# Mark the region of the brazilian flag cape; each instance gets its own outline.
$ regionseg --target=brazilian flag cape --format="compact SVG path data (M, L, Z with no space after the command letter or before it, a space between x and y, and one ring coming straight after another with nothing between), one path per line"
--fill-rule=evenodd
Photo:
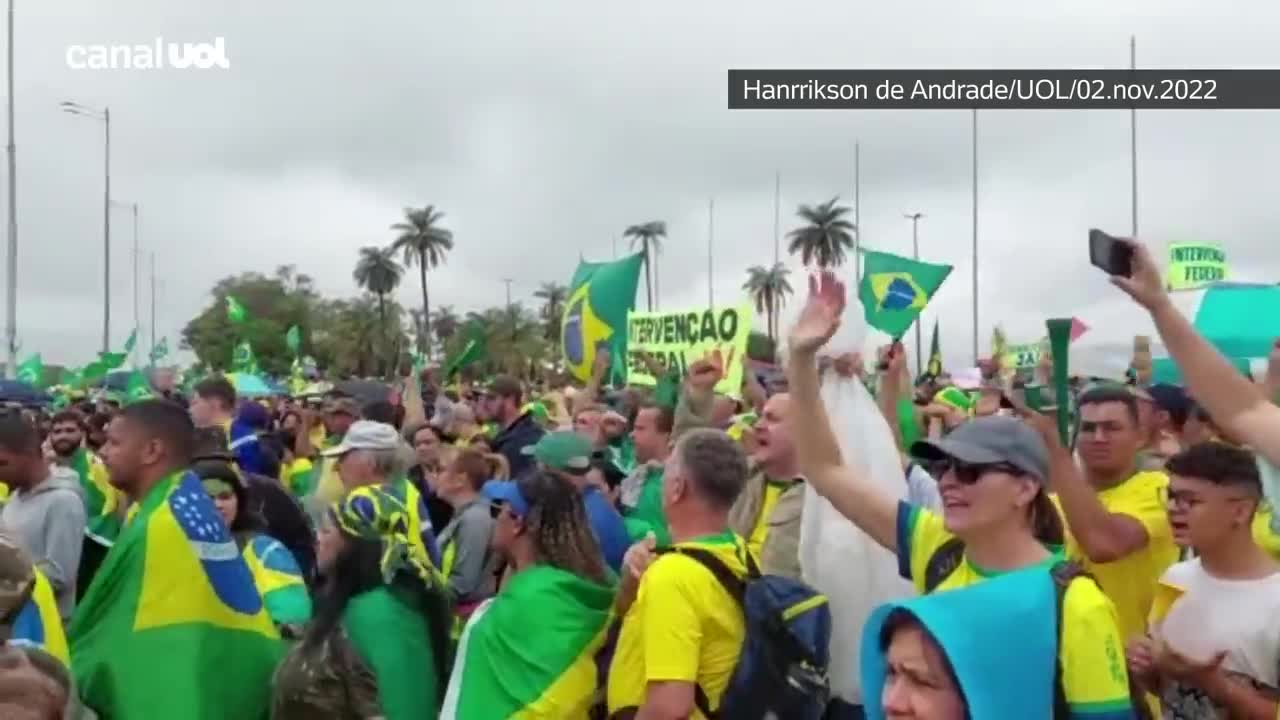
M586 718L599 680L595 655L604 644L612 614L614 588L578 577L572 573L547 565L536 565L517 572L497 596L477 609L462 634L440 720L467 720L474 718Z
M151 489L137 504L137 511L122 530L77 609L70 626L72 672L83 703L104 718L184 720L259 720L268 717L272 673L284 650L245 561L195 474L174 472Z

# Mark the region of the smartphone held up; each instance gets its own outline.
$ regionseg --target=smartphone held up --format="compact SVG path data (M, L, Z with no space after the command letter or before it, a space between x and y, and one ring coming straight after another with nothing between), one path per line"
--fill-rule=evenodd
M1134 249L1130 243L1095 228L1089 231L1089 244L1090 260L1092 264L1112 276L1131 277Z

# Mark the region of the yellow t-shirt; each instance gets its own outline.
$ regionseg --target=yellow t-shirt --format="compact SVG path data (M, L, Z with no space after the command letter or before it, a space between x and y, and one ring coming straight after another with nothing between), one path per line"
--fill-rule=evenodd
M1163 472L1146 471L1137 473L1124 482L1111 488L1098 492L1099 499L1108 512L1128 515L1142 524L1148 534L1148 544L1141 550L1117 561L1098 564L1089 560L1067 527L1067 555L1094 577L1115 604L1120 621L1121 636L1126 639L1145 634L1156 585L1166 569L1179 560L1179 550L1173 540L1166 509L1168 478Z
M709 570L692 558L674 552L661 555L647 568L639 583L636 598L623 619L608 679L608 706L610 712L643 705L649 682L676 681L696 683L706 694L712 710L717 707L739 657L745 634L743 611ZM673 547L708 549L739 576L746 576L745 541L728 530L722 533L678 543ZM695 709L691 718L705 718Z
M1131 706L1126 666L1115 606L1093 581L1077 580L1070 583L1063 600L1063 626L1059 652L1063 689L1073 717L1085 716L1103 718L1114 716L1128 718ZM923 592L925 569L934 553L955 536L946 530L942 515L901 501L898 508L897 529L899 569L904 578L912 581L918 591ZM938 584L936 591L962 588L1001 574L972 564L966 555L954 571ZM1048 567L1062 560L1062 556L1056 552L1044 564Z
M766 481L761 507L754 527L748 540L748 547L753 556L757 558L762 556L763 548L770 528L769 521L772 512L783 492L790 486L790 482L784 482Z
M1263 500L1254 516L1251 528L1253 536L1258 545L1267 551L1274 558L1280 561L1280 535L1271 528L1274 515L1274 511L1269 502Z

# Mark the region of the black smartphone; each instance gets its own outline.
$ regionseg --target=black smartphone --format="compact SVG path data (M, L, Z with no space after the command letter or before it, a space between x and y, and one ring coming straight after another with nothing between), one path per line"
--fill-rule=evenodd
M1090 229L1089 234L1089 245L1090 259L1092 264L1112 276L1130 277L1132 273L1132 267L1133 249L1131 245L1098 229Z

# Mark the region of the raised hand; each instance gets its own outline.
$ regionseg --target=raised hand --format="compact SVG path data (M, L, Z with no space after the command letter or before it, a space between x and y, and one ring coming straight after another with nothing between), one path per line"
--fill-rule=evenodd
M717 348L689 366L689 384L696 389L709 392L724 378L726 362L719 349ZM733 358L731 350L730 360Z
M809 293L806 303L790 333L789 346L793 352L806 353L813 353L826 344L839 328L846 301L845 286L829 271L825 271L809 278Z
M1169 299L1158 265L1146 246L1132 240L1125 239L1120 241L1133 248L1132 273L1130 277L1112 276L1111 282L1129 295L1137 302L1149 311L1154 309Z

